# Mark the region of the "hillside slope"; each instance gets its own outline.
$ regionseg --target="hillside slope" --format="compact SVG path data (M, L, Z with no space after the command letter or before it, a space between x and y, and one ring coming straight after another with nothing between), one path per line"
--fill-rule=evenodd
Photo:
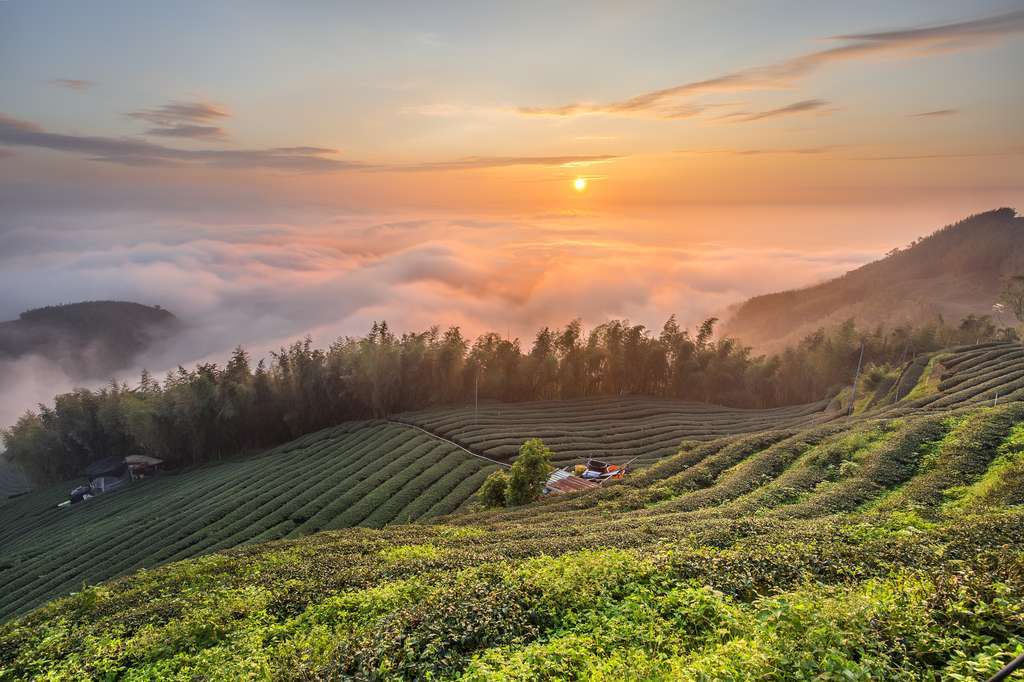
M451 445L401 425L354 422L309 435L258 456L203 467L132 483L123 489L62 510L56 507L75 483L70 482L11 500L0 509L0 595L0 618L30 608L48 598L137 569L151 567L252 542L305 535L319 530L360 525L378 527L392 521L409 522L455 511L497 466L473 457Z
M828 401L774 409L739 409L686 401L630 396L618 398L596 398L518 403L494 403L481 405L479 409L452 407L418 411L398 415L395 419L416 425L494 459L510 461L525 440L540 437L555 453L554 463L560 466L593 457L617 463L631 461L636 465L644 465L676 452L681 440L705 440L727 435L803 425L836 417L824 411Z
M887 326L934 321L939 314L951 322L969 314L987 314L997 299L1003 277L1024 272L1024 218L1015 216L1013 209L1000 209L974 216L956 224L945 227L911 247L852 271L843 276L812 287L757 296L740 305L727 320L723 331L762 351L777 351L821 327L854 318L862 329L880 324Z
M1024 388L1006 378L997 407L983 399L996 372L1011 378L1021 367L1013 346L959 348L928 364L947 369L921 374L906 398L859 416L693 442L619 483L517 509L457 514L427 523L325 532L304 538L252 545L91 586L0 627L0 676L73 678L127 675L148 679L241 678L476 679L790 679L824 673L828 679L983 679L1024 648ZM38 565L26 572L7 565L28 586ZM174 533L157 533L169 552ZM131 558L128 545L113 555ZM1008 361L998 370L995 351ZM223 522L238 528L241 516Z
M723 438L695 445L620 483L517 510L462 514L435 524L326 532L297 540L255 545L123 578L73 595L0 627L0 670L9 677L75 678L125 674L148 679L242 678L471 679L791 679L822 673L829 679L982 679L1024 648L1024 561L1018 549L1024 538L1024 403L1019 402L910 416L844 420L814 427Z
M806 425L837 416L823 412L824 403L776 410L737 410L687 402L634 397L490 406L482 409L478 425L471 411L457 408L402 415L402 420L434 432L434 436L401 423L351 422L308 435L257 456L208 465L135 483L122 490L64 510L55 507L78 482L69 482L11 500L0 511L0 553L7 567L0 571L0 619L82 586L123 574L248 543L305 535L326 529L415 521L455 511L478 489L487 475L501 465L470 455L443 439L453 440L479 454L507 462L526 438L541 434L558 449L560 463L577 462L589 455L622 462L640 455L637 465L677 451L681 439L709 440L716 436ZM68 555L81 555L69 564ZM506 425L497 434L495 424Z
M46 307L23 312L17 320L0 322L0 359L15 359L28 355L37 355L56 363L73 379L108 378L111 372L130 366L133 359L156 339L177 332L180 323L175 316L162 308L121 301L91 301Z

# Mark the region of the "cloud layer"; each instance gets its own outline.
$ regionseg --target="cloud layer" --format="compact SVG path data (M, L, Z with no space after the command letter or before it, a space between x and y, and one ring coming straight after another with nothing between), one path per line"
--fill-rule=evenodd
M379 219L345 217L328 224L231 226L96 216L42 227L32 224L0 224L0 319L11 319L24 309L52 303L91 299L126 299L165 306L184 320L189 329L170 346L154 349L143 363L156 372L204 359L219 361L239 342L259 355L310 332L323 345L340 335L365 333L373 319L386 319L398 330L422 329L432 324L459 324L469 335L491 330L525 337L543 325L560 325L579 315L589 325L622 316L658 327L673 312L690 324L754 293L804 284L842 273L869 258L867 252L800 252L783 249L737 249L708 244L679 247L641 229L620 226L611 230L601 217L587 216L509 220L474 218ZM4 369L4 402L0 404L0 425L35 403L71 386L71 382L35 359Z
M0 112L0 145L30 147L86 156L91 160L125 165L150 166L196 165L216 168L259 169L304 172L368 171L385 172L420 172L532 166L580 167L612 161L621 157L613 155L510 156L477 156L445 161L404 164L375 164L336 158L338 150L316 146L281 147L262 149L184 149L161 145L138 139L63 134L50 132L32 122L14 118ZM183 123L171 123L148 133L169 137L207 137L205 131L210 130L213 138L220 138L219 129ZM133 116L153 116L145 120L162 121L167 114L154 110L154 112L134 112ZM205 120L197 114L196 120ZM225 115L218 113L203 116Z

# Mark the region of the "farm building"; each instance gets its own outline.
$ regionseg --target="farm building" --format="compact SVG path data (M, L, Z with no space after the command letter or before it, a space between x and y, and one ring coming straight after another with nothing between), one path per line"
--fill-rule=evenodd
M159 472L160 468L163 464L163 460L145 455L130 455L125 457L124 461L128 468L129 475L132 480L143 478L154 475Z

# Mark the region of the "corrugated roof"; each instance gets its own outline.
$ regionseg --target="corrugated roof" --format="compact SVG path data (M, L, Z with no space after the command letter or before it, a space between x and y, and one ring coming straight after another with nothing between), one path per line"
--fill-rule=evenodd
M547 486L549 493L554 494L563 494L596 488L599 484L591 480L584 479L568 474L566 476L555 479L556 480L549 479Z
M125 457L125 463L129 465L134 465L155 466L163 463L163 460L145 455L130 455Z

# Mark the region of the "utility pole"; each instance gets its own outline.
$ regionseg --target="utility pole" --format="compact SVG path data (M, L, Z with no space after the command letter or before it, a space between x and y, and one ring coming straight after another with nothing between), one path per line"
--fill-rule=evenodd
M851 392L850 405L848 411L848 416L852 414L856 396L856 390L864 354L865 345L862 340L860 355Z
M474 395L474 424L478 426L478 396L479 374L479 368L478 368L475 376Z

